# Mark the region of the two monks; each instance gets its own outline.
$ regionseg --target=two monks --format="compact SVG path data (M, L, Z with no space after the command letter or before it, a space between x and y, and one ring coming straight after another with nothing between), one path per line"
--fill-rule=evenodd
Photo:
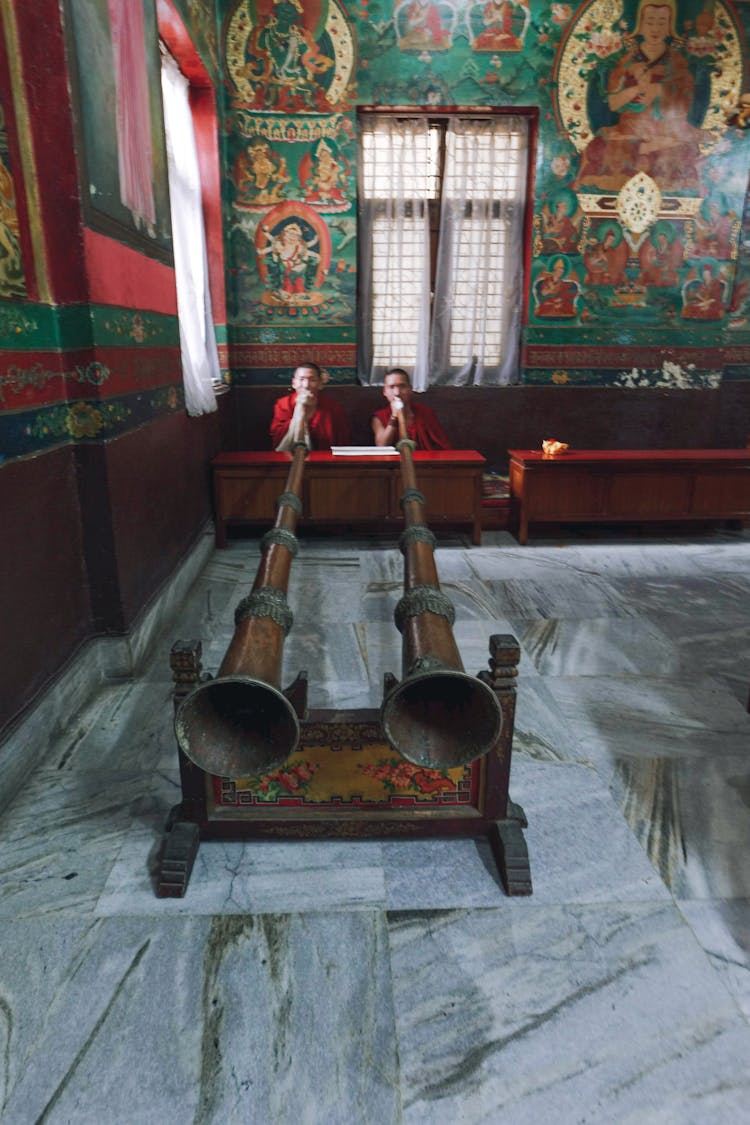
M306 362L296 368L292 380L292 393L276 401L271 426L271 440L275 451L288 451L300 437L311 449L327 449L334 445L348 445L351 440L349 420L343 408L324 392L324 379L318 364ZM374 441L377 446L394 445L399 439L399 414L403 413L408 435L421 450L451 449L451 442L431 408L415 401L409 377L403 369L393 368L385 376L383 393L389 405L373 414L371 421Z

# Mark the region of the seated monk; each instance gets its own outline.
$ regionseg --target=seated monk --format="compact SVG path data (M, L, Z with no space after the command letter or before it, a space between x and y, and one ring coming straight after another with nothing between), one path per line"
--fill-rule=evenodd
M394 368L385 375L383 393L391 406L378 411L372 417L372 426L375 442L377 446L394 445L400 438L398 415L403 412L409 438L416 442L417 448L423 450L439 450L452 448L450 440L430 407L414 401L412 387L407 373L399 368Z
M327 379L315 362L305 362L296 368L292 380L292 393L281 398L275 404L270 429L273 448L280 452L291 450L296 441L303 441L311 449L328 449L333 445L349 445L351 440L349 420L343 408L333 399L325 395L322 389Z

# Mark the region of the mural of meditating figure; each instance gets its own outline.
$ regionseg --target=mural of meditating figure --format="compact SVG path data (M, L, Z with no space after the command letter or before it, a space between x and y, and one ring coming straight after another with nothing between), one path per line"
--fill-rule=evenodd
M451 4L429 0L406 0L395 8L394 15L399 48L403 50L448 50L452 42L451 24L455 23L455 12Z
M680 271L683 264L683 247L678 231L671 222L660 220L651 229L639 252L640 274L639 280L645 285L660 288L669 288L678 286L680 279Z
M697 276L695 270L691 270L683 287L683 305L681 316L686 319L715 320L723 316L724 308L725 284L718 272L717 262L702 262Z
M699 187L700 145L704 138L700 126L706 111L710 88L708 68L698 59L688 60L676 37L677 0L640 0L633 36L625 36L626 48L605 58L593 75L588 88L588 114L594 135L582 152L576 186L618 191L636 172L645 172L661 185L673 190L694 191Z
M510 0L487 0L484 4L476 6L471 16L471 27L477 29L472 44L472 49L480 51L499 51L520 50L529 20L529 10L527 5L520 0L515 3Z
M726 208L724 212L715 199L707 199L703 203L696 221L694 254L702 256L723 259L731 259L736 249L740 226L740 222L733 210Z
M576 253L578 245L580 217L577 221L573 218L578 206L576 196L572 191L563 189L553 202L552 208L546 202L541 211L541 224L542 228L541 249L542 254L565 253Z
M553 258L550 268L541 272L534 283L533 290L535 302L535 316L540 317L555 317L570 318L576 316L576 302L580 294L580 287L573 274L567 276L568 264L564 257Z
M628 246L618 225L613 222L605 222L598 225L586 241L583 257L586 270L584 281L586 285L597 285L620 286L626 283L626 270L629 254Z

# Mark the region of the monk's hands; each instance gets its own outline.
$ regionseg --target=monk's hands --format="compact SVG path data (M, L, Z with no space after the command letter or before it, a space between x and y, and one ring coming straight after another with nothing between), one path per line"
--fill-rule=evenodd
M317 401L317 396L310 388L301 388L297 393L295 405L295 414L298 410L304 420L308 421L315 412Z

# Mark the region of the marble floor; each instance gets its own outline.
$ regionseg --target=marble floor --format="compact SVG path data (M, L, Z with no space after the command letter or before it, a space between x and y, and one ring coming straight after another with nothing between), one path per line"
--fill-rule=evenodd
M514 633L522 646L510 795L525 808L534 893L529 899L504 896L485 845L463 840L202 844L185 899L157 899L152 875L167 811L180 798L171 714L170 645L179 637L202 637L204 668L215 672L231 635L233 609L252 583L259 555L258 539L236 539L209 559L175 616L163 623L136 677L108 679L67 724L0 820L0 1121L5 1125L182 1125L186 1122L267 1125L547 1125L750 1123L750 542L750 532L708 531L665 539L600 532L518 543L505 532L488 533L479 549L461 538L441 540L436 556L441 583L456 608L455 634L467 672L486 667L490 634ZM404 572L395 543L303 538L288 591L296 622L285 647L285 682L308 669L311 707L379 706L384 671L400 674L400 638L391 620Z

